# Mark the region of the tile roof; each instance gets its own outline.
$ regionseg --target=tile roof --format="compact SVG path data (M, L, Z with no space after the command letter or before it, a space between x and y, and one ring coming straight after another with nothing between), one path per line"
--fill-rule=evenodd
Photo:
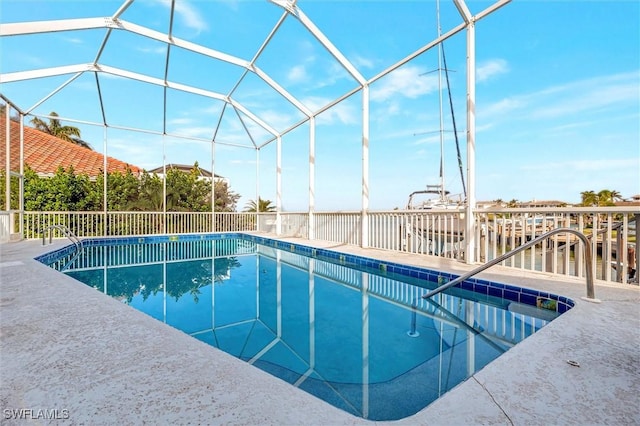
M91 177L95 177L102 174L104 161L102 154L61 139L25 125L24 130L24 163L40 175L48 176L54 174L59 166L66 168L72 165L76 174L85 174ZM20 130L20 123L10 119L10 163L12 171L19 172ZM119 171L123 173L129 168L136 175L142 172L141 168L111 157L107 157L107 172ZM0 117L0 167L6 168L6 117Z

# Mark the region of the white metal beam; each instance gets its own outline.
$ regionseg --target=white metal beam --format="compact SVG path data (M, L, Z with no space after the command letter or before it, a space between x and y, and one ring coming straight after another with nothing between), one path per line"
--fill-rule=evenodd
M506 5L512 1L513 0L498 0L493 4L475 15L475 20L477 21L483 18L489 14Z
M46 96L40 100L34 105L28 109L26 111L27 115L29 113L61 90L81 75L82 75L82 72L78 72L66 81L53 91Z
M314 114L303 104L282 87L263 71L259 68L254 66L252 69L258 77L259 76L266 83L275 90L292 104L299 110L308 117L310 117Z
M316 154L315 150L316 140L316 126L315 117L309 117L309 168L309 191L308 220L308 234L307 238L310 240L315 240L315 158Z
M237 108L233 107L234 111L240 122L244 130L254 147L257 147L256 143L241 115Z
M369 151L370 129L370 89L368 85L364 85L362 92L362 177L362 181L361 232L361 247L365 248L369 248L369 219L368 215L370 195L369 186Z
M112 15L112 19L117 20L126 10L134 1L135 0L125 0L125 1L116 12Z
M117 23L109 18L97 17L99 18L87 18L60 20L36 21L28 22L10 23L0 24L0 37L21 35L67 31L81 30L103 28L117 28Z
M358 70L351 63L319 29L313 22L313 21L306 16L299 7L295 6L294 5L295 11L294 15L301 23L329 52L361 86L366 84L366 80Z
M256 66L251 62L190 42L177 38L171 37L166 34L124 21L120 21L121 28L126 30L143 36L188 50L215 59L241 67L253 72L292 104L307 116L309 111L305 106Z
M229 99L228 102L233 106L242 112L248 117L266 130L270 133L275 136L279 135L279 133L264 121L248 110L242 105L233 99Z
M473 21L472 20L473 18L464 0L453 0L454 3L458 11L462 17L466 24L468 24Z
M282 219L281 215L282 207L282 140L281 136L277 136L276 143L276 235L281 235L282 231Z
M66 66L54 67L41 69L0 74L0 83L9 83L33 79L50 77L69 74L81 73L85 71L93 71L93 64L76 64Z
M140 81L158 86L171 88L177 90L194 94L227 102L227 98L222 94L178 83L163 80L163 79L152 77L145 74L141 74L105 65L92 65L92 71L101 72L126 78Z
M118 22L121 28L130 32L137 34L165 43L171 44L199 54L235 65L249 70L249 61L238 58L188 41L173 37L171 37L167 34L163 33L138 25L126 21L120 20Z
M5 156L6 154L5 163L5 210L10 212L11 208L11 162L11 136L10 119L11 109L8 105L5 109L5 115L4 119L6 120L5 125ZM10 234L13 230L11 228L9 232Z
M467 192L467 201L465 219L465 263L470 264L475 263L475 224L474 211L476 203L475 184L475 141L476 137L475 114L476 103L475 88L476 57L475 46L475 19L468 24L467 31L467 181L468 185Z

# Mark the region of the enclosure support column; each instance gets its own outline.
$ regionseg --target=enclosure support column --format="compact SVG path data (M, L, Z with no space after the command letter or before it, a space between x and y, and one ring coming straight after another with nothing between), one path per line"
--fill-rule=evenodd
M108 175L107 170L107 128L105 125L103 128L103 235L106 236L108 235L108 223L107 186L107 179ZM106 263L105 266L106 269ZM106 280L105 283L106 286Z
M167 184L166 186L167 180L166 160L165 143L165 135L163 132L162 139L163 165L163 211L162 219L163 217L163 233L165 234L168 232L167 227Z
M260 172L259 174L260 166L260 150L256 147L256 193L255 198L256 202L255 217L256 218L255 225L255 231L260 231L260 195L259 197L260 189Z
M24 238L24 115L20 114L20 160L19 171L20 175L19 180L19 205L18 207L20 212L19 215L19 231L20 239Z
M11 134L10 127L10 107L7 103L5 110L5 122L6 120L5 129L6 158L5 160L6 164L5 173L5 211L11 211L11 206L10 202L11 198L11 167L10 160L11 156L10 135ZM9 228L9 233L11 234L13 228ZM10 227L13 226L10 220Z
M281 235L282 231L282 219L281 215L282 205L282 186L281 182L282 162L281 150L282 140L280 135L278 135L276 141L276 235Z
M311 116L309 120L310 133L309 138L309 202L308 225L308 239L313 240L315 239L315 223L314 219L315 201L315 116Z
M362 201L361 224L361 247L365 248L369 247L369 225L368 221L369 199L369 85L365 84L362 89Z
M211 190L211 232L216 232L215 207L215 186L216 182L215 173L215 142L216 141L212 140L211 153L211 175L212 173Z
M465 218L465 238L466 242L465 253L465 260L467 264L471 264L475 262L475 251L474 210L476 202L475 189L475 104L475 74L476 70L475 57L475 21L472 19L467 22L467 180L468 184L467 199Z

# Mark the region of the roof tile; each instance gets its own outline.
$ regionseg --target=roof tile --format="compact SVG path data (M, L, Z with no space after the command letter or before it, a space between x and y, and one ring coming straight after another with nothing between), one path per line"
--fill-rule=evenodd
M61 139L31 127L24 126L24 163L40 175L53 175L60 166L67 168L72 165L76 174L85 174L91 177L95 177L103 173L104 158L102 154ZM10 119L10 165L12 171L18 171L20 158L20 123ZM128 168L136 175L142 172L141 168L111 157L107 156L107 169L109 173L118 171L124 174ZM0 164L2 168L6 168L6 117L0 117Z

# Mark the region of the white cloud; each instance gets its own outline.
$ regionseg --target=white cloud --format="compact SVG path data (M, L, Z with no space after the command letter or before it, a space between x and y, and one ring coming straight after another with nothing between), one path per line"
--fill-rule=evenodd
M188 27L197 31L198 33L208 29L207 23L196 8L195 8L186 0L175 1L175 12L177 16L179 16L184 23ZM155 0L159 3L169 8L171 7L171 0Z
M83 44L84 42L84 40L80 38L72 37L68 37L64 39L66 40L66 41L73 44Z
M551 86L535 92L508 97L486 106L479 106L477 112L483 121L525 119L532 120L565 118L577 114L583 122L586 113L595 113L602 114L605 110L622 107L637 107L640 96L640 75L637 71L576 81L561 85Z
M502 59L493 59L482 63L477 65L476 72L476 82L482 82L488 80L495 76L503 74L509 72L509 68L507 62Z
M638 75L633 79L619 79L614 77L581 81L557 88L564 94L553 99L554 102L535 109L531 113L531 118L549 118L589 111L606 109L611 106L627 103L637 103L640 92L638 84Z
M300 83L308 80L308 76L304 65L296 65L288 71L287 76L288 81L292 83Z
M194 121L192 119L188 118L173 118L175 119L168 120L168 124L175 125L185 125L190 124Z
M293 124L296 120L296 117L281 111L271 110L264 110L266 111L255 112L258 117L275 129L281 131Z
M420 75L425 72L420 67L414 66L407 66L394 71L372 86L371 95L371 100L379 102L387 100L395 96L402 96L413 99L425 94L435 91L438 87L438 80L436 75Z
M167 51L166 47L161 46L155 47L138 47L140 46L136 47L136 50L143 53L160 54L165 54Z
M357 111L347 102L340 102L318 116L317 123L320 124L331 124L337 122L344 124L353 124L359 122L360 118ZM329 99L320 97L309 97L302 100L302 103L308 107L312 111L316 111L331 102Z
M505 98L481 108L478 109L478 115L482 117L485 122L487 119L497 117L503 117L518 110L526 107L528 103L524 97L520 96L515 96L513 97Z
M357 69L366 68L370 69L374 67L374 63L373 61L369 59L359 55L355 55L352 60L352 63Z

